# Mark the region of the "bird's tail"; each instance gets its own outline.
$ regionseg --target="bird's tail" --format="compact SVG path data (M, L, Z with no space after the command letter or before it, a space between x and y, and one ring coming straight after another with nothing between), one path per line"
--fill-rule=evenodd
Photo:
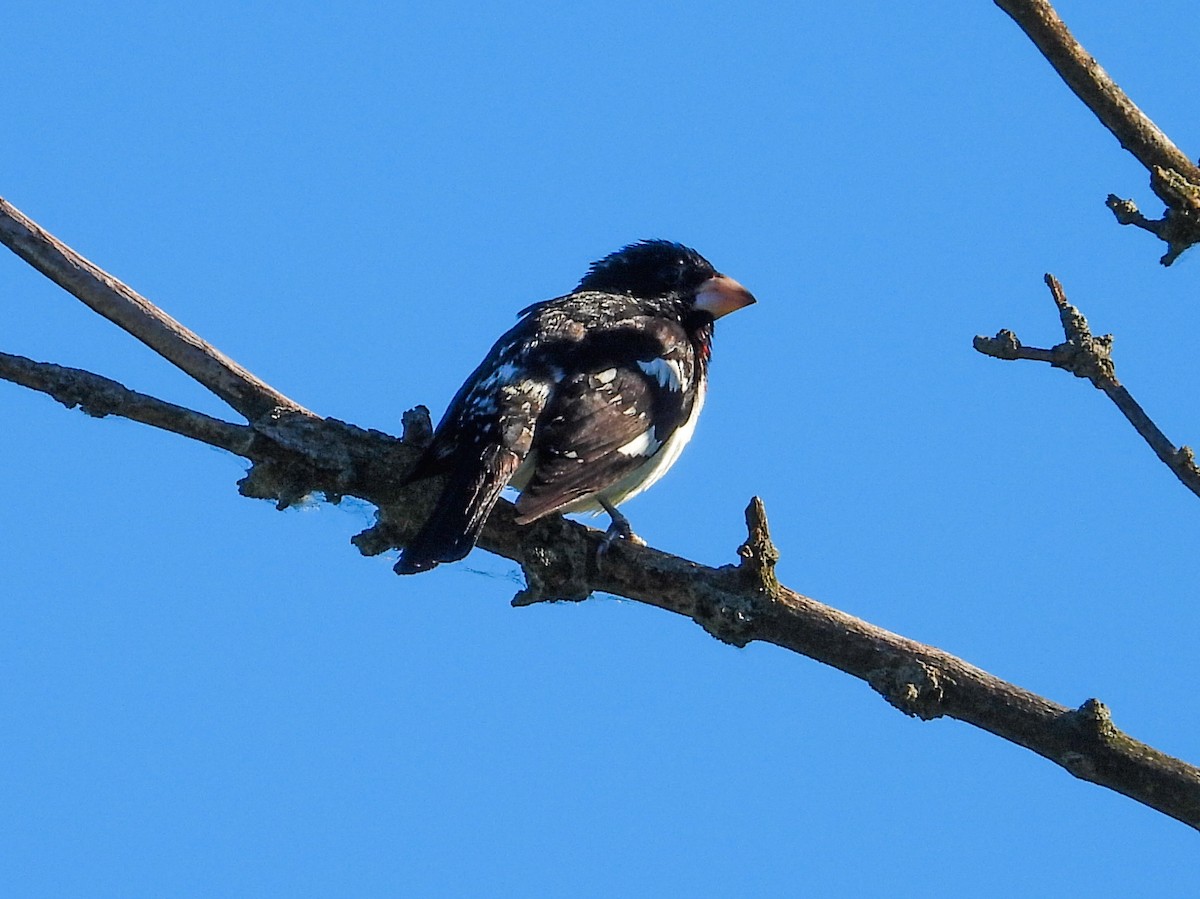
M431 516L403 550L394 570L400 574L411 574L433 569L438 563L456 561L466 556L474 546L489 514L521 461L516 452L493 444L484 449L477 465L455 465Z

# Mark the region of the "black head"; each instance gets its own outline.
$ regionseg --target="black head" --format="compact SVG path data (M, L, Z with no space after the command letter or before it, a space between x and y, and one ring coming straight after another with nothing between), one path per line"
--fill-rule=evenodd
M576 289L623 294L643 301L652 301L655 306L680 316L699 317L710 321L755 302L754 297L736 281L717 272L707 260L694 250L674 242L663 240L644 240L625 247L594 263Z
M577 289L618 293L645 299L680 298L693 294L705 282L717 274L713 266L696 251L680 244L665 240L643 240L625 247L592 264Z

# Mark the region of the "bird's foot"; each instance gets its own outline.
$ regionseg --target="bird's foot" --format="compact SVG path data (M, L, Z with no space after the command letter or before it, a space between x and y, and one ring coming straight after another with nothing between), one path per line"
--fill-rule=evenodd
M637 545L646 546L646 541L639 537L633 532L628 519L606 500L601 499L600 503L606 513L610 516L611 522L597 549L597 561L602 560L611 547L619 540L626 540Z

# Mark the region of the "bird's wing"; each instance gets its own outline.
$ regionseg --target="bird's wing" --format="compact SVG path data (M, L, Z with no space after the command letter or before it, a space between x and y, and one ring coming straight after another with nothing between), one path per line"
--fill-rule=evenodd
M515 451L522 460L528 450L535 420L542 410L553 385L553 378L540 354L530 350L538 347L536 321L526 318L501 338L453 397L437 427L432 441L414 467L405 478L405 484L453 471L469 459L477 458L485 446L496 445Z
M528 354L530 325L524 323L504 337L456 394L424 454L405 478L406 483L437 475L448 476L432 515L405 548L396 569L401 573L413 573L430 569L439 562L454 561L465 556L474 545L494 505L530 450L537 420L542 413L553 387L552 374Z
M681 325L653 316L632 316L591 331L573 350L577 367L558 382L539 421L534 442L536 465L517 502L519 524L529 522L611 487L644 467L689 415L696 397L697 363L695 352Z

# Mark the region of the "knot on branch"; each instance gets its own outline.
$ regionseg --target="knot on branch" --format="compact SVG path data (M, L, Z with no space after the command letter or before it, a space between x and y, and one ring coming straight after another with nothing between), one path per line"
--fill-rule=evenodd
M523 541L525 550L520 562L526 581L526 587L515 595L511 603L515 608L548 601L584 601L591 595L588 558L551 539L539 539L537 531L543 530L542 521L524 529L530 533ZM551 526L555 523L551 521L545 524Z
M1069 732L1070 742L1084 748L1065 751L1058 760L1073 776L1093 782L1097 780L1096 760L1086 749L1090 747L1098 748L1111 746L1120 737L1120 731L1113 725L1110 709L1098 700L1090 697L1077 709L1064 713L1059 724Z
M1110 742L1119 732L1113 723L1110 710L1104 703L1094 698L1089 698L1080 707L1067 713L1063 717L1068 726L1081 735L1100 743Z
M301 503L316 491L317 473L309 464L297 459L283 460L266 460L253 463L247 472L246 476L237 482L240 495L249 498L264 499L274 501L277 509L281 511ZM341 495L327 493L327 498L336 503Z
M942 707L944 692L941 672L936 668L918 659L896 657L893 663L868 673L867 678L869 685L893 706L907 715L929 721L945 714Z
M1184 445L1177 449L1170 462L1171 468L1182 477L1200 479L1200 468L1196 464L1194 451L1191 447Z
M712 636L722 642L743 649L756 636L758 611L753 600L730 593L722 593L719 601L699 603L692 614L693 620Z
M1111 334L1098 337L1087 334L1085 336L1074 338L1053 347L1050 351L1053 357L1050 361L1051 366L1068 371L1077 377L1089 380L1095 386L1103 390L1106 386L1116 386L1115 366L1111 356L1113 338Z
M748 534L747 540L736 550L742 561L739 565L739 571L749 578L762 593L770 594L777 590L779 585L775 572L775 566L781 556L771 538L764 504L760 497L754 496L745 510L745 517Z
M992 339L981 335L973 338L973 346L975 350L985 355L1004 360L1016 360L1022 358L1021 353L1022 346L1015 333L1008 329L1001 329Z
M404 412L402 416L402 434L401 441L406 445L420 449L424 449L431 443L434 431L429 409L422 404Z

